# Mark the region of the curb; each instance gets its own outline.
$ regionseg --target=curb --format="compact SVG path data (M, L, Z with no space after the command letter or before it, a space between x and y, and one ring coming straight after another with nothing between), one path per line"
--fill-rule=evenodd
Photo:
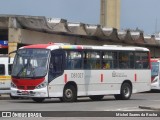
M153 107L143 106L139 106L140 109L143 109L154 110L160 111L160 108Z
M7 94L3 95L5 94L0 94L0 100L10 100L10 98L11 100L10 95L5 95Z

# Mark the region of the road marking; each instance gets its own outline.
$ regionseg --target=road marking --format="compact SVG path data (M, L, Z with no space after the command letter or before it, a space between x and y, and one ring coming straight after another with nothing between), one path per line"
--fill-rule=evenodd
M160 100L146 100L149 101L160 101Z
M138 107L128 107L124 108L112 109L108 110L110 109L107 110L103 110L105 111L134 111L136 109L138 110ZM134 110L133 110L133 109L134 109Z

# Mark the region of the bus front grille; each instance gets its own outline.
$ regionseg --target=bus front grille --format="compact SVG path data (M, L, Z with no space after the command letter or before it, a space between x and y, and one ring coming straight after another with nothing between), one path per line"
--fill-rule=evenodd
M22 90L26 87L22 86L18 86L18 89L22 89Z
M18 86L18 89L25 90L31 90L35 89L35 86Z

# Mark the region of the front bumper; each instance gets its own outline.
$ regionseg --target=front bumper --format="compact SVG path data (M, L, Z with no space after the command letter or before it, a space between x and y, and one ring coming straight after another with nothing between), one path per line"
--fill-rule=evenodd
M156 83L151 83L151 89L154 90L160 90L160 87L159 82L154 82Z
M15 88L11 88L11 95L17 97L48 97L48 95L47 88L36 89L32 90L20 90Z

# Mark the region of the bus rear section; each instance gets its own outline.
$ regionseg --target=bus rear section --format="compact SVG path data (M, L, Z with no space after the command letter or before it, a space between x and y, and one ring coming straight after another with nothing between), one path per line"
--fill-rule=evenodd
M151 89L154 90L160 90L160 59L158 58L154 58L156 59L151 59Z
M10 89L11 79L11 75L10 77L11 73L13 61L13 58L11 58L11 61L8 65L8 57L6 56L0 56L0 94L9 93L10 93Z
M94 46L72 45L66 45L44 44L37 45L32 45L23 47L18 50L14 59L12 75L11 92L12 96L19 97L28 97L32 98L35 102L43 102L47 98L52 98L56 97L63 101L68 102L73 102L77 100L77 97L82 97L87 96L94 100L101 100L106 95L110 94L114 95L116 99L129 100L132 94L133 93L142 92L150 90L151 76L150 63L150 59L149 50L145 48L133 47L114 47L110 46L106 47L102 46Z

